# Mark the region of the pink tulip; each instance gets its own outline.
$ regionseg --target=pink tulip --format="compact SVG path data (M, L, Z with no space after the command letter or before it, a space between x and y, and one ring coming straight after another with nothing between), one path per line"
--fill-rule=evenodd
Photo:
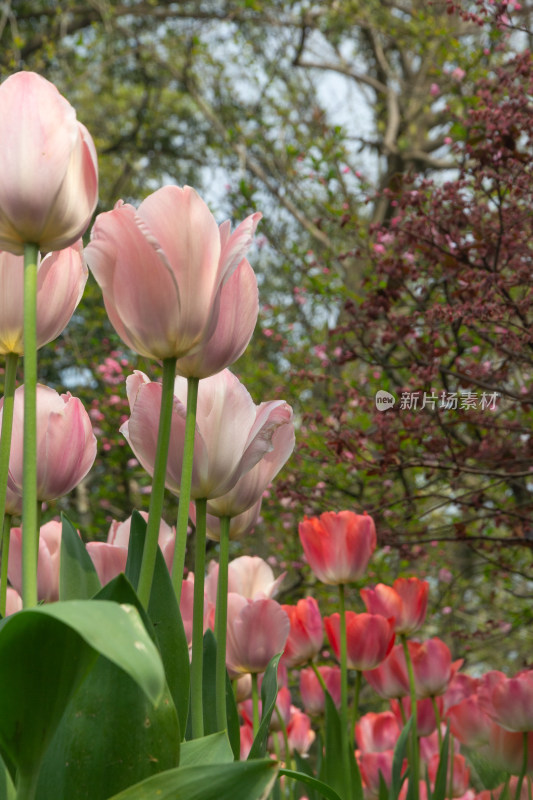
M37 574L37 584L38 600L48 602L53 602L59 600L59 584L62 523L53 520L47 523L40 528ZM21 527L11 529L10 546L8 564L8 573L9 581L18 592L22 592L22 540L23 532Z
M252 600L263 598L271 598L275 596L284 577L285 572L275 579L273 571L268 563L258 556L241 556L229 562L228 569L228 591ZM206 594L211 602L216 603L218 575L218 564L212 560L209 565L205 586Z
M85 127L77 121L74 109L50 82L33 72L21 71L7 78L0 87L0 118L2 122L0 133L0 249L21 255L24 251L24 242L37 244L41 252L60 250L76 242L88 227L97 202L98 192L97 159L93 142Z
M96 439L92 430L91 421L80 400L68 393L61 395L51 388L37 384L37 500L42 501L49 501L65 495L81 482L91 468L96 456ZM22 492L22 474L23 451L22 442L23 427L24 385L16 389L14 397L13 426L9 472L9 488L16 493Z
M248 757L254 741L254 736L253 727L248 724L240 725L240 760L245 762Z
M276 601L267 598L255 600L249 600L239 595L228 593L228 617L226 663L231 678L247 672L254 673L264 672L272 657L283 651L290 627L289 619L281 607Z
M401 578L394 581L393 588L380 583L372 589L366 587L359 592L369 612L395 618L395 632L402 634L409 634L419 629L425 620L429 588L429 584L425 581L420 581L416 576L405 579Z
M452 659L450 651L446 644L436 637L420 643L409 641L408 648L414 671L416 693L418 698L424 698L444 694L454 674L464 661L460 660L452 663Z
M346 615L347 637L347 663L349 668L361 671L374 669L386 659L393 646L395 637L393 625L393 620L378 615L364 613L358 614L347 610ZM324 619L325 627L328 638L337 658L340 659L340 615L336 613Z
M303 705L306 712L313 715L323 713L325 705L325 695L312 667L300 670L300 693ZM340 708L341 690L341 679L340 668L335 666L319 666L318 670L324 681L327 690L337 708Z
M287 605L282 606L290 621L290 631L284 651L283 660L288 667L300 666L310 661L320 652L323 642L323 627L321 614L316 600L312 597L307 597L299 600L295 606Z
M184 357L201 348L215 332L222 301L222 289L242 261L252 242L254 232L261 215L253 214L240 224L230 237L227 226L220 231L213 216L204 202L191 187L165 186L147 197L136 210L131 206L119 202L112 211L101 214L97 217L86 252L87 261L101 287L108 316L116 331L126 344L141 355L159 360ZM225 299L223 304L224 318L221 325L231 326L231 304Z
M209 500L207 504L208 513L217 517L228 516L233 519L242 515L247 509L261 501L263 494L290 456L294 448L295 436L292 418L292 410L289 406L285 406L285 421L272 433L271 448L260 460L255 466L240 477L235 486L223 495ZM264 403L259 407L268 405Z
M199 349L192 354L179 359L177 363L177 373L185 377L206 378L233 364L242 355L250 340L256 324L259 309L257 282L254 271L247 260L243 259L233 274L221 288L219 313L215 330Z
M376 534L374 522L368 514L358 515L350 511L342 511L338 513L326 512L319 517L307 518L299 524L299 534L308 564L319 580L327 584L335 585L357 580L364 575L370 558L376 546Z
M22 599L19 593L13 588L8 586L7 588L6 603L6 617L18 612L23 609L23 604Z
M292 409L283 401L272 401L256 406L245 388L228 369L202 381L199 389L191 497L195 499L219 497L232 489L240 478L274 449L273 438L278 428L284 426L292 428ZM143 373L137 372L126 380L131 413L129 420L120 429L144 468L152 475L155 460L161 392L161 384L150 382ZM172 418L166 485L169 490L176 493L180 490L187 393L187 382L184 378L176 377L174 393L175 397ZM240 508L238 513L242 513L260 498L250 495L248 504Z
M369 712L361 717L355 725L355 738L359 749L364 752L380 752L394 749L401 731L401 727L392 711L386 711L378 713Z
M457 704L448 709L446 716L450 724L451 733L465 746L477 748L488 743L492 722L491 718L482 708L477 694L463 699Z
M524 757L524 732L510 731L493 722L489 734L489 743L483 751L484 755L498 768L503 769L515 775L520 775ZM533 773L533 732L528 732L525 747L527 753L526 764L526 772Z
M297 709L294 709L287 727L288 741L291 752L295 751L302 757L306 756L316 737L316 733L311 729L311 722L308 715Z
M524 732L533 732L533 670L526 670L513 678L501 677L501 673L493 673L486 677L479 690L480 704L484 711L499 725L509 731Z
M41 347L55 339L64 330L80 300L86 283L88 272L82 258L81 241L72 246L58 252L50 253L41 260L38 266L37 283L37 346ZM12 353L23 354L23 292L24 262L23 257L0 251L0 354Z
M381 780L380 775L387 787L391 785L392 773L393 749L379 752L367 752L359 754L358 762L366 798L374 798L379 796Z
M391 699L401 697L408 695L410 691L408 675L404 652L401 644L394 646L388 656L377 668L364 672L364 676L368 682L380 696Z
M109 530L106 542L89 542L86 547L93 561L97 573L101 583L105 585L119 574L125 571L127 559L131 524L131 516L123 522L113 521ZM161 519L158 543L170 572L172 567L175 539L175 529L170 527L165 521ZM148 520L148 513L140 512L144 519Z

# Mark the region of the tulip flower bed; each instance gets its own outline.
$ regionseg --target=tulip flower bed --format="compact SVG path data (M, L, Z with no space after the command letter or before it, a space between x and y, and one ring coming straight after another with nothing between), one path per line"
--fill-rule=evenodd
M165 186L147 197L137 209L121 203L96 218L85 252L80 239L89 226L97 202L97 159L91 137L55 87L34 73L20 72L0 85L0 267L1 351L5 356L5 386L1 409L0 484L3 526L0 594L0 800L141 800L152 797L185 800L253 800L266 797L342 800L442 800L446 798L532 800L533 758L533 669L511 677L496 671L471 678L439 638L423 639L430 585L416 577L398 578L393 585L366 585L367 568L378 543L372 517L345 510L302 520L298 531L307 563L318 581L338 591L338 611L324 618L312 595L285 606L275 600L282 581L261 558L248 556L229 561L229 539L249 533L258 521L262 495L290 456L296 435L292 409L282 399L256 404L229 368L248 346L258 314L257 282L247 257L261 214L251 214L232 231L229 221L219 226L204 202L191 187ZM152 480L149 511L112 524L107 542L88 542L68 518L40 525L40 506L71 491L91 469L97 449L91 421L80 401L38 383L37 350L61 333L79 301L87 278L86 261L100 285L109 318L126 347L164 366L162 384L137 371L125 381L130 415L119 430ZM176 496L176 528L161 520L165 489ZM194 523L195 571L183 576L190 518ZM206 537L218 541L218 562L206 563ZM24 384L16 387L18 357L23 356ZM359 589L357 610L352 605L351 585ZM11 520L22 515L22 525L11 528ZM331 649L324 652L324 631Z

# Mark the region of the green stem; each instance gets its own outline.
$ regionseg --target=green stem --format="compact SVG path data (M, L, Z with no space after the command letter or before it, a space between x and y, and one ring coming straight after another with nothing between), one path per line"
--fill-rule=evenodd
M285 764L288 769L293 769L292 759L290 749L288 733L286 724L282 714L277 704L276 703L275 709L283 736L285 752Z
M190 377L187 383L187 402L184 445L178 513L176 527L176 541L172 573L172 580L178 603L180 602L186 551L189 516L189 508L191 493L197 403L199 379Z
M215 633L217 645L216 656L216 701L217 723L218 730L225 730L227 726L226 683L226 645L228 578L230 517L225 516L220 519L220 544L217 595L215 614Z
M405 657L408 675L409 679L412 721L411 758L411 762L413 781L413 800L418 800L419 796L419 751L417 717L417 708L416 689L414 671L408 647L406 634L400 634L401 641Z
M441 750L442 746L441 718L437 702L435 696L431 696L431 700L436 722L436 727L438 738L439 751Z
M521 770L518 779L515 794L515 800L519 800L521 795L522 786L527 773L528 757L528 731L523 732L523 756Z
M23 453L22 568L22 598L24 607L31 607L37 605L37 559L39 531L36 518L37 498L37 419L36 402L37 380L37 336L36 332L38 245L26 243L24 247L24 324L23 329L24 351L24 408Z
M324 693L327 691L327 688L323 677L318 668L314 662L311 662L311 666L318 681Z
M171 428L174 393L174 386L176 358L168 358L163 361L163 377L158 435L151 496L150 501L148 521L137 590L139 598L145 608L147 609L150 597L157 552L165 489L167 461Z
M4 399L2 413L2 423L0 437L0 520L3 520L5 514L6 494L8 479L10 452L11 446L14 400L14 395L16 383L16 375L19 356L15 353L7 353L6 358L4 392Z
M206 513L207 499L197 499L196 504L196 533L193 617L191 670L191 713L193 738L201 738L204 734L203 709L203 628L204 606L205 559L206 543Z
M10 534L12 517L9 515L4 515L1 570L0 585L0 614L3 619L6 615L7 595L8 569L9 550L10 540Z
M356 674L356 679L354 697L353 710L352 717L351 734L353 737L354 733L355 725L358 720L359 716L359 699L362 681L362 671L358 670ZM350 739L351 743L354 740Z
M258 677L257 673L251 673L252 683L252 700L253 722L253 726L254 740L259 728L259 704L258 681Z
M345 798L351 798L351 779L349 761L349 742L350 738L348 734L348 681L347 658L347 633L345 603L345 595L344 584L339 584L340 639L340 658L341 680L341 709L340 707L341 727L342 765L343 765L345 792Z

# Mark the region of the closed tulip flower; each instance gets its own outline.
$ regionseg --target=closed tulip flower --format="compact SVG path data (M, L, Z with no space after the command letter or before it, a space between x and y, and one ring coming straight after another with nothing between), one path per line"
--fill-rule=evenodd
M177 373L185 377L204 378L211 376L234 363L242 354L248 345L256 325L259 307L257 281L254 271L247 260L243 259L233 274L221 288L217 324L211 336L192 354L178 360L176 369Z
M295 667L306 663L311 660L320 652L323 642L323 628L322 619L317 601L312 597L307 597L299 600L295 606L283 605L282 607L289 617L290 623L290 631L284 651L283 660L288 667Z
M358 748L364 752L381 752L389 750L393 750L401 732L401 726L398 722L395 715L392 711L385 711L379 713L369 712L361 717L355 725L355 737Z
M347 610L346 615L347 641L347 664L349 668L361 671L374 669L385 660L393 647L395 635L393 625L393 621L382 616L364 613L358 614ZM337 658L340 659L340 615L336 613L329 617L325 617L324 622L328 638Z
M206 204L191 187L165 186L147 197L137 209L120 201L112 211L97 216L86 252L87 262L101 288L109 319L124 342L141 355L160 360L183 357L193 353L207 342L215 332L221 307L225 313L221 325L240 331L240 324L236 321L227 296L222 297L223 287L244 259L261 215L257 213L247 217L231 235L227 225L220 230ZM219 363L216 355L218 370L227 365ZM238 284L237 291L249 291Z
M533 670L527 670L511 678L496 672L489 673L479 690L480 703L484 711L499 725L509 731L520 732L533 732Z
M105 585L119 574L125 571L127 560L132 516L122 523L115 520L111 523L106 542L88 542L86 548L90 555L101 583ZM158 541L168 569L171 571L175 544L175 528L169 526L165 521L161 520ZM148 517L147 512L140 512L146 522Z
M276 601L268 598L249 600L239 595L228 593L228 618L226 662L230 677L236 677L244 673L263 673L273 656L283 651L289 633L290 623L286 614Z
M256 407L246 389L228 369L202 381L198 398L191 495L193 499L219 497L230 491L240 478L274 450L273 438L279 427L292 425L292 409L283 401L265 402ZM153 474L155 459L162 384L149 381L143 373L137 372L126 380L131 412L129 419L120 429L140 462L149 474ZM180 490L186 408L187 380L177 376L175 383L169 454L165 484L169 490L178 494ZM250 493L247 497L250 503L239 509L242 513L259 499Z
M409 695L410 689L406 662L404 652L401 644L394 646L388 656L377 668L364 672L364 676L369 683L380 696L388 699L401 697Z
M320 714L324 712L325 704L325 698L323 690L312 666L300 671L300 678L299 687L303 706L307 713L312 714ZM330 695L336 707L340 708L341 690L341 679L340 668L335 666L319 666L318 671L323 679L327 690Z
M92 466L96 456L96 441L90 419L80 400L69 393L61 395L51 388L37 384L37 500L42 501L49 501L65 495L81 482ZM24 409L24 385L15 390L13 417L13 433L11 447L9 470L9 486L16 493L22 492L23 467L23 453L22 440Z
M228 569L228 591L242 596L248 599L271 598L275 596L286 573L283 573L276 579L272 569L265 560L257 556L241 556L229 562ZM218 564L212 560L209 565L205 586L206 594L214 604L216 600L218 573Z
M62 525L59 521L53 520L40 527L38 562L37 571L38 597L40 601L51 602L59 600L59 583ZM19 593L22 589L22 543L23 531L21 527L11 529L10 546L8 564L8 573L9 581Z
M392 587L383 584L379 584L373 588L363 588L360 593L367 609L371 613L381 614L388 617L395 617L395 631L400 634L409 634L419 629L423 623L426 615L429 587L428 581L422 581L415 577L395 579Z
M38 348L52 341L64 330L80 300L87 280L88 272L83 260L81 241L72 246L47 255L38 264L37 285L37 316L36 320ZM15 353L20 355L24 354L23 339L23 290L24 268L23 257L0 251L0 354Z
M377 540L374 522L368 514L359 515L349 511L342 511L338 513L326 512L319 517L307 518L299 524L299 534L308 564L319 580L330 585L343 584L360 579L366 571L369 560L376 547Z
M25 242L36 244L41 252L48 252L65 248L77 241L88 227L97 202L98 192L98 178L96 152L91 138L85 127L77 121L74 109L50 82L33 72L21 71L7 78L0 87L0 117L2 124L0 131L0 249L19 255L23 254Z
M450 650L443 641L436 637L420 643L411 641L407 643L413 667L417 698L429 698L444 694L452 678L464 661L460 660L453 662Z

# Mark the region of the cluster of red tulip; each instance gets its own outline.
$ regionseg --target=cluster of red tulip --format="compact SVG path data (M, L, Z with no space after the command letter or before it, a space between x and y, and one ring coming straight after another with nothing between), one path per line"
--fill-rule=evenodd
M148 796L252 799L267 796L279 770L282 780L273 791L293 797L296 781L313 795L339 800L464 797L471 800L480 795L480 776L473 780L461 747L480 753L507 776L507 782L490 787L494 796L530 799L533 768L533 670L509 678L495 671L475 679L464 674L441 639L409 639L424 626L429 584L414 577L360 590L365 613L346 609L345 586L362 581L378 540L371 516L344 511L302 521L299 532L307 563L320 582L339 587L339 610L323 620L316 599L307 596L292 607L274 600L281 581L261 558L245 557L229 562L229 539L250 532L258 521L262 496L294 447L293 411L282 399L256 404L228 367L242 354L251 337L258 314L257 280L246 256L261 214L251 214L232 233L229 221L219 226L203 200L190 187L167 186L148 196L137 209L122 203L97 217L85 252L80 241L94 213L97 197L96 153L90 136L53 85L33 73L20 72L0 86L0 350L6 357L5 391L1 409L0 500L3 525L0 621L0 798L23 800L139 800ZM78 400L37 383L37 350L61 333L79 301L87 278L86 260L101 287L109 319L127 347L164 365L162 384L137 371L125 381L130 414L120 431L153 481L149 512L112 525L106 542L84 544L68 521L39 525L39 506L70 491L89 473L97 448L90 418ZM112 758L103 746L87 761L84 736L91 737L95 703L105 718L97 735L117 754ZM390 710L360 714L363 679L390 704ZM183 580L188 519L195 524L195 570ZM179 497L176 529L161 520L164 489ZM219 542L219 560L205 568L206 535ZM324 628L338 666L323 663ZM39 678L28 693L28 675L40 656ZM24 355L24 384L16 388L17 360ZM291 688L297 687L303 710L292 704ZM22 513L22 526L10 529L11 518ZM109 663L121 669L110 679Z

